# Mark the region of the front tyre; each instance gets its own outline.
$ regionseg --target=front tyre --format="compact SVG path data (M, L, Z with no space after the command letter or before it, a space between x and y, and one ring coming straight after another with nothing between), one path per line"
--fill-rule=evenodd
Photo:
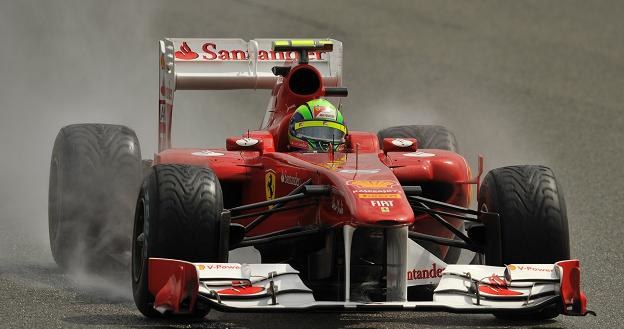
M479 210L498 213L500 217L500 229L502 264L495 264L486 259L487 265L500 266L504 264L522 263L533 264L543 263L547 264L570 258L568 226L566 209L562 190L550 168L542 166L526 165L505 167L492 170L484 177L479 196ZM548 319L558 316L559 312L558 307L550 307L538 312L520 316L505 314L496 314L497 317L508 319L529 319L533 320Z
M228 232L229 224L221 221L221 213L223 209L222 191L217 176L209 169L186 165L157 165L152 167L141 188L136 207L132 249L132 281L134 301L140 312L149 318L163 316L153 308L154 297L148 290L148 271L147 260L152 257L177 259L192 262L227 262L228 252L228 235L221 232ZM202 309L198 304L190 317L204 317L210 309Z

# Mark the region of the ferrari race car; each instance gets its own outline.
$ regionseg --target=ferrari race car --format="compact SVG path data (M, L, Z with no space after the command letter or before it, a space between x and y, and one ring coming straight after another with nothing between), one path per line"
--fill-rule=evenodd
M49 220L51 249L56 262L65 269L82 260L92 267L131 265L134 299L139 311L148 317L174 315L204 317L210 309L241 312L330 311L443 311L461 313L489 313L506 318L548 319L560 315L587 315L586 299L580 288L580 261L570 259L567 217L562 191L549 167L526 165L493 169L482 180L483 158L475 176L457 149L454 135L442 126L410 125L391 127L375 133L349 130L327 141L327 149L302 151L290 146L289 131L295 108L314 100L348 96L342 84L342 43L335 40L162 39L159 48L159 124L158 151L153 160L142 160L138 139L131 129L118 125L80 124L63 127L56 138L51 162ZM261 128L226 139L225 148L192 149L171 147L172 110L175 90L222 90L227 89L270 89L271 96ZM241 247L256 247L263 261L258 264L228 262L230 251ZM322 128L331 124L321 119L324 112L308 106L310 118L305 127ZM462 249L475 253L470 265L457 264ZM470 209L472 185L477 185L477 210Z

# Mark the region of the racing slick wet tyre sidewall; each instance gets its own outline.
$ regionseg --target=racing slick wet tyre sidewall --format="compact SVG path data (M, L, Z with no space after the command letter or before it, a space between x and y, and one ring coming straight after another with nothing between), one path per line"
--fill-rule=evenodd
M486 175L481 186L478 203L481 210L498 213L500 217L500 231L502 264L494 264L488 259L486 246L486 261L487 265L501 266L505 264L522 263L534 264L541 263L547 264L570 258L568 226L566 208L562 191L551 169L543 166L525 165L504 167L492 170ZM555 305L534 313L520 315L506 314L495 314L498 318L517 320L534 320L549 319L558 316L560 306Z
M146 176L137 200L133 233L132 272L132 284L135 303L140 312L148 317L172 316L168 313L162 314L153 308L154 296L148 291L148 280L149 276L147 262L150 257L175 259L193 262L227 262L228 253L219 248L220 244L228 243L228 234L222 234L224 224L229 228L229 223L222 222L221 215L223 207L222 192L217 176L209 169L186 165L154 165ZM193 313L184 315L173 315L180 317L204 317L210 309L198 303Z
M395 126L383 129L378 132L378 139L381 146L384 138L416 138L419 149L437 149L458 152L458 148L456 138L453 133L444 126L434 125L406 125L402 126ZM455 264L459 259L461 252L460 248L449 247L446 255L443 260L447 263L451 264ZM419 242L428 250L440 257L439 245L433 243L423 242Z
M126 273L130 258L131 238L129 233L131 229L134 210L134 203L141 181L141 155L139 142L134 131L124 126L101 124L76 124L63 127L56 136L51 159L49 188L48 219L50 244L53 258L62 269L72 269L77 268L91 270L97 266L99 273Z

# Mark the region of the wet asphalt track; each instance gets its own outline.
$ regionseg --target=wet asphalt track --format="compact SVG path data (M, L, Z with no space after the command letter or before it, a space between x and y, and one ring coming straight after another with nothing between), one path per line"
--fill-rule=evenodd
M73 327L78 328L120 327L195 328L408 328L508 327L510 323L500 322L491 317L426 313L243 315L212 312L204 321L185 323L144 320L134 308L127 285L115 285L93 276L60 274L48 253L46 216L48 163L54 136L61 126L75 122L118 122L136 128L146 158L155 150L156 124L156 40L161 36L264 37L277 36L318 37L330 36L345 42L345 83L350 89L350 97L342 104L352 129L373 130L400 123L440 123L455 131L463 153L473 164L478 152L485 154L487 168L508 164L539 163L551 166L564 187L568 208L572 252L583 264L582 278L590 308L598 312L598 318L562 318L546 323L522 323L518 326L552 328L622 327L624 258L622 216L624 212L624 181L621 163L624 159L624 3L620 1L390 1L309 2L241 0L218 4L196 1L13 1L0 3L0 109L1 171L0 192L0 327L15 328ZM177 99L179 113L174 114L174 137L179 145L221 145L223 138L254 127L261 118L266 99L265 92L228 93L208 96L186 92Z

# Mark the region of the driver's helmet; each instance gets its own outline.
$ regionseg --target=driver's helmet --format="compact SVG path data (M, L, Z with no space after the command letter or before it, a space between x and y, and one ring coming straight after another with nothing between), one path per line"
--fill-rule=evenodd
M328 101L324 99L315 99L307 102L296 109L290 121L288 133L289 137L289 142L291 149L305 151L328 152L332 146L334 151L343 148L347 131L342 114Z

